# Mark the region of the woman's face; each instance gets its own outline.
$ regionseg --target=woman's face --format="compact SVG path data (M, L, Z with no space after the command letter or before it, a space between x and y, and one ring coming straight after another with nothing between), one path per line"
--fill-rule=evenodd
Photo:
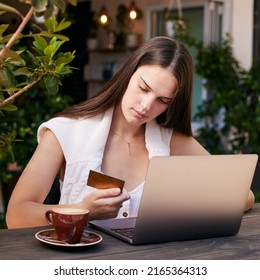
M121 106L122 111L125 118L128 123L135 125L140 125L149 121L155 118L166 110L174 97L176 90L177 92L178 84L176 79L169 70L159 66L145 65L139 67L135 72L131 78L125 93L122 99Z

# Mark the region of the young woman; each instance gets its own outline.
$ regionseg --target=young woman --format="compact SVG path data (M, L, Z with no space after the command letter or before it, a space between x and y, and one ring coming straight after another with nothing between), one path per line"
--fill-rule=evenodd
M54 180L58 173L60 177L61 194L59 207L81 207L90 209L90 220L120 217L135 216L137 213L149 158L159 155L208 155L207 151L192 137L191 124L191 109L193 74L193 66L192 59L185 46L176 40L165 37L155 37L144 43L125 64L117 74L92 98L82 103L71 107L39 127L38 134L39 145L20 178L14 190L9 203L6 219L9 228L25 227L46 225L45 212L54 206L42 203L50 190ZM89 172L91 169L125 180L125 187L122 193L116 188L101 190L92 188L86 184ZM250 190L245 211L253 206L254 196Z

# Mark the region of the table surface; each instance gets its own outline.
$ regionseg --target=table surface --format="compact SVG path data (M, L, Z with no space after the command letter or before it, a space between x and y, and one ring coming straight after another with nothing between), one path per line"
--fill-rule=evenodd
M239 234L232 236L186 241L172 242L156 244L142 245L131 245L95 229L90 230L102 235L103 239L99 244L82 248L71 249L71 248L52 247L44 244L35 238L35 234L44 228L29 228L9 230L8 229L0 230L0 260L13 260L22 259L26 260L37 259L49 260L54 259L64 260L69 259L115 260L124 259L129 259L133 260L138 259L146 260L150 259L157 260L163 259L194 260L233 260L260 259L260 202L253 207L253 209L246 213L243 217Z

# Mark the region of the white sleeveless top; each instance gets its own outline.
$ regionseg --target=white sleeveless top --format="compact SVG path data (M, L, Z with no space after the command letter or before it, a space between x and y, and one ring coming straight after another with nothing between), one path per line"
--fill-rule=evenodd
M50 129L57 138L63 151L66 162L64 181L60 181L61 195L59 204L74 204L78 203L87 195L95 189L86 184L90 169L101 172L101 169L104 151L110 128L113 114L113 107L103 114L93 117L85 119L73 119L62 117L54 118L40 125L37 136L39 142L45 130ZM172 129L168 129L160 127L155 120L146 123L145 136L146 147L150 158L154 156L165 156L170 154L170 142L172 134ZM129 193L131 198L123 203L123 207L121 207L117 218L130 217L137 216L144 183L142 183Z

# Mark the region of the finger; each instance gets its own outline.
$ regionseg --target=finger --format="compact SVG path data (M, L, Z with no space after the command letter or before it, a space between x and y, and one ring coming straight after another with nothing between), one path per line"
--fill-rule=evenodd
M125 199L126 200L130 199L131 197L129 193L124 189L122 191L122 195Z
M104 198L113 197L117 196L121 194L121 192L120 188L110 188L108 189L98 189L94 192L96 196L97 199Z

